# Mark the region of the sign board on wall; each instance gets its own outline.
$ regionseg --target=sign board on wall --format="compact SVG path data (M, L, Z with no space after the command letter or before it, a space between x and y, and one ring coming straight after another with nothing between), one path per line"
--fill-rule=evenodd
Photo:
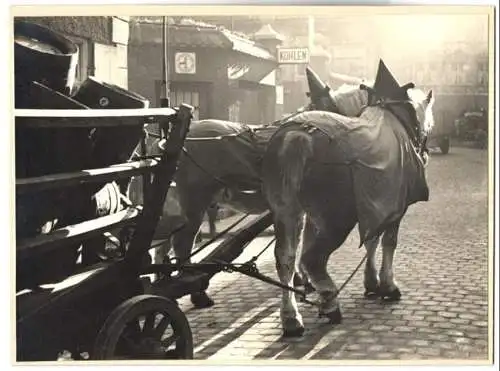
M278 63L283 64L305 64L309 63L310 55L308 47L296 47L292 48L278 48Z
M176 52L175 55L175 73L180 74L196 74L196 54L192 52Z

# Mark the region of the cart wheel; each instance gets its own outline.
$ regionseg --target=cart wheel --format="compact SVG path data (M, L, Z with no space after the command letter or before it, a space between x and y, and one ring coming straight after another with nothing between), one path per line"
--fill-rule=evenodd
M164 297L149 295L140 295L131 298L119 305L106 320L96 339L92 358L96 360L125 359L145 360L157 359L193 359L193 346L192 333L188 322L184 314L175 303Z
M441 151L442 154L447 154L449 153L450 145L450 141L449 137L444 137L446 138L442 138L439 142L439 147Z

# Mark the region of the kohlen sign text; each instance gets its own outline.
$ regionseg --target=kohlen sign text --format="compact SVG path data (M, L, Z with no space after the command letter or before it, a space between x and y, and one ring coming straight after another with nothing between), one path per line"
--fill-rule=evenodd
M305 64L309 63L309 49L306 47L297 47L295 48L282 48L278 49L278 63L283 64Z

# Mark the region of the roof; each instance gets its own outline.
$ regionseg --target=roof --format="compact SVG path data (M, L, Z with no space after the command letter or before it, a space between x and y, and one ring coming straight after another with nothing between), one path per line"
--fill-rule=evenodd
M275 40L284 41L284 37L276 31L274 30L270 24L268 24L263 26L254 34L254 38L257 40L273 39Z
M244 38L235 34L230 31L226 30L221 31L230 43L231 41L233 50L246 54L259 58L268 60L275 61L275 57L268 51L253 41L247 38Z
M221 27L191 20L183 20L177 24L169 24L168 29L168 40L170 45L210 48L232 49L232 50L258 58L273 61L277 60L272 54L260 45L246 37ZM162 32L161 22L149 20L142 20L139 22L135 21L131 35L131 41L138 43L162 43Z

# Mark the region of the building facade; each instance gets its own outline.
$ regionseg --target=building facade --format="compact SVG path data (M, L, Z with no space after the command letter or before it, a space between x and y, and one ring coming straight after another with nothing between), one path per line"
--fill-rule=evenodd
M275 119L277 106L276 100L277 66L275 51L267 49L264 45L249 38L218 26L186 19L170 19L167 28L167 72L171 105L175 106L184 102L195 107L195 119L205 119L209 118L236 121L251 124L269 123ZM153 106L159 106L163 86L163 56L161 19L139 17L131 21L130 45L128 50L129 64L129 88L149 99Z

